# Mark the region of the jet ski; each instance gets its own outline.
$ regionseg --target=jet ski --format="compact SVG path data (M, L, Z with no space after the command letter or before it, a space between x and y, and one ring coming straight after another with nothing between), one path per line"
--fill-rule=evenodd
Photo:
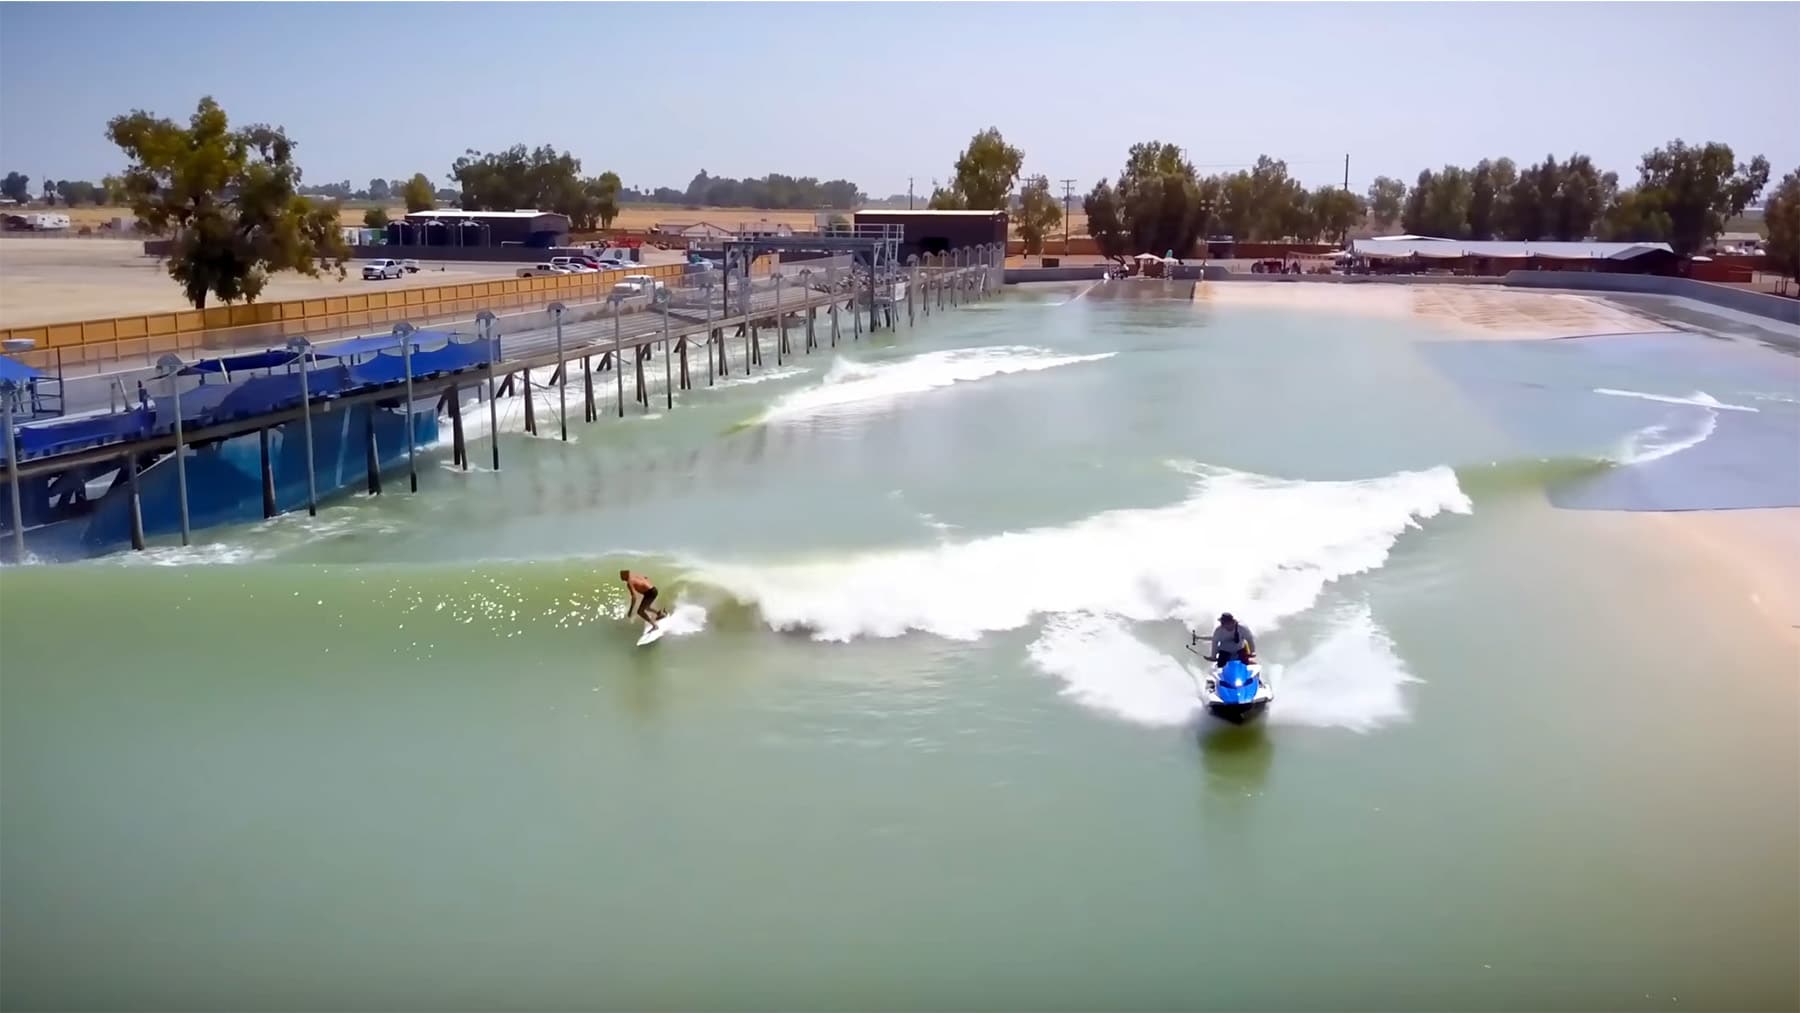
M1273 699L1272 685L1264 676L1259 662L1246 662L1233 658L1207 675L1197 679L1202 701L1210 714L1233 724L1242 724L1262 714ZM1210 637L1203 648L1201 634L1191 633L1188 650L1212 664L1216 660L1210 653Z

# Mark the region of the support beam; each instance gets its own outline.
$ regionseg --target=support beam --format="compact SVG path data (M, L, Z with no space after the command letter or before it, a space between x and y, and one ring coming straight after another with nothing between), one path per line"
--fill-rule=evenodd
M146 545L142 514L137 455L134 451L124 456L124 468L126 472L129 501L130 535L132 550L143 551ZM267 458L266 450L267 444L266 430L264 430L265 463ZM273 516L269 512L264 516ZM267 472L265 464L265 476Z
M259 432L260 466L260 479L262 498L262 510L264 519L270 519L277 515L277 505L275 485L272 470L270 439L270 429L264 426Z
M368 405L364 417L364 437L367 492L371 495L380 495L382 491L377 440L374 421L376 413L381 410L378 405Z
M449 412L452 424L453 444L453 462L464 471L468 471L468 464L464 430L460 405L461 398L460 388L453 388L448 392Z

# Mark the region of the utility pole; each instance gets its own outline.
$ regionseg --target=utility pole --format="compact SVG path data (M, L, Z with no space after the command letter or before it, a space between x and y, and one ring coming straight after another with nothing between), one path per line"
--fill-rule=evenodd
M1072 186L1077 181L1071 177L1060 180L1064 188L1063 203L1063 215L1065 230L1063 256L1069 256L1069 236L1070 208L1072 197Z
M1345 192L1349 192L1349 174L1350 156L1347 152L1345 156L1344 181L1343 185Z
M910 211L914 208L914 178L909 175L908 182L908 207Z

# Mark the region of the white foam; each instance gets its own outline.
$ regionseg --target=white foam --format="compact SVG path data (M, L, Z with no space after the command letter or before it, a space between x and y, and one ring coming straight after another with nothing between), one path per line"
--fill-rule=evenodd
M864 409L920 392L1004 374L1043 370L1109 358L1114 352L1072 356L1030 346L995 346L930 352L891 362L861 363L844 357L837 360L817 385L787 395L771 406L760 418L760 422L791 421L849 409Z
M1640 465L1665 458L1692 448L1707 440L1716 429L1718 418L1717 411L1707 410L1701 419L1689 426L1675 429L1668 423L1660 423L1646 427L1627 436L1613 456L1615 462L1622 465Z
M768 372L745 375L718 381L712 389L723 389L757 384L796 377L811 372L806 368L785 368Z
M1406 718L1410 713L1401 687L1420 681L1409 673L1395 651L1391 638L1375 623L1367 607L1359 607L1334 621L1324 639L1292 665L1267 667L1275 697L1267 716L1274 723L1344 728L1361 732Z
M693 564L694 576L756 606L771 629L808 631L817 640L837 641L925 632L951 639L974 640L986 632L1020 628L1039 615L1092 612L1138 620L1177 619L1199 626L1225 607L1258 617L1260 627L1309 607L1328 581L1382 566L1400 534L1442 511L1469 513L1472 505L1448 467L1348 482L1297 482L1184 464L1199 477L1189 497L1169 507L1107 511L1073 523L920 548L868 552L835 559L761 566Z
M669 636L684 636L702 632L706 627L708 614L706 609L701 605L684 603L676 606L667 616L660 620L659 624Z
M1189 669L1167 651L1150 647L1130 634L1120 619L1085 612L1047 619L1043 632L1028 648L1028 656L1037 667L1064 682L1063 695L1079 703L1138 724L1150 726L1177 726L1193 720L1200 710L1198 686Z
M1635 391L1606 388L1596 388L1592 392L1604 395L1639 399L1663 403L1692 406L1713 409L1757 413L1757 408L1723 403L1703 391L1696 391L1685 397L1655 394Z

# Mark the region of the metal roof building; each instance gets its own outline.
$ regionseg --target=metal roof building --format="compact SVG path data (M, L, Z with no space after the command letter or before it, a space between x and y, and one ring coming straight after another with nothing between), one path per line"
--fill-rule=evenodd
M1009 218L1004 210L937 210L869 209L854 212L854 222L858 225L900 225L904 231L898 256L903 264L908 256L938 253L989 244L1006 244Z
M409 234L400 241L409 245L514 245L548 247L564 245L571 230L571 218L560 213L530 209L507 211L469 211L458 209L441 209L408 213L402 223Z

